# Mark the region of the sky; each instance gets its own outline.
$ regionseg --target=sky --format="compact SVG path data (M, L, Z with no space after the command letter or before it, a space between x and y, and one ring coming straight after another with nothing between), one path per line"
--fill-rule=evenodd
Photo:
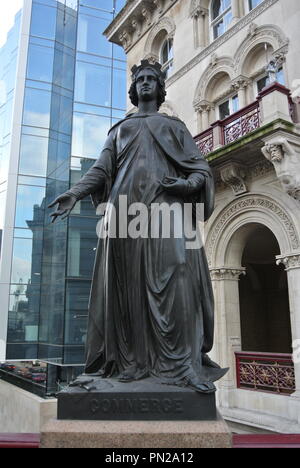
M14 23L14 17L17 12L21 9L23 4L23 0L0 0L0 47L5 43L6 39L7 32L10 30Z

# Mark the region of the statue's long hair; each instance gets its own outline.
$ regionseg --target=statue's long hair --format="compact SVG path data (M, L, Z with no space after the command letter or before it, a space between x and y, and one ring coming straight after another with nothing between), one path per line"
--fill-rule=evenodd
M141 65L137 67L136 64L132 69L132 83L128 93L131 101L134 106L138 106L138 102L139 102L137 93L136 89L136 85L137 77L141 70L146 68L150 68L154 72L157 77L158 83L157 109L159 109L164 102L166 97L165 80L165 74L161 70L161 66L157 61L154 65L147 60L142 60Z

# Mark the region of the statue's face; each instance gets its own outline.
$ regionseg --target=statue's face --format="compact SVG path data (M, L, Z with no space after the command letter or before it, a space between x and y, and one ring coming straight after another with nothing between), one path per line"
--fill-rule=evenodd
M274 162L282 162L283 156L282 151L280 147L281 146L275 145L270 145L269 150L271 157L271 161Z
M158 82L156 74L149 68L145 68L140 71L137 77L136 82L136 89L139 101L148 101L157 100L158 94Z

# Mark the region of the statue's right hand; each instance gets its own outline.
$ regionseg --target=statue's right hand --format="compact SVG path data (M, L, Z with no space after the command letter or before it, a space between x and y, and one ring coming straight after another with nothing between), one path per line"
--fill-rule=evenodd
M62 216L62 220L69 216L77 201L76 197L70 194L66 193L65 193L56 198L47 208L51 208L57 205L59 205L58 206L55 212L54 212L50 215L53 219L52 218L52 223L54 223L58 217Z

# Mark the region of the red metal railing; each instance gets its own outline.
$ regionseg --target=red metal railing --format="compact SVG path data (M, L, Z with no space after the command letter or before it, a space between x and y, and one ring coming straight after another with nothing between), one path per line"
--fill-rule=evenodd
M250 352L241 352L236 354L236 362L237 384L238 388L273 393L291 395L295 390L295 375L292 355L288 354L253 353L252 353Z
M260 111L259 102L255 101L250 105L242 109L238 112L232 115L220 122L220 125L222 126L223 142L222 140L223 145L227 145L248 134L260 127Z
M195 141L201 153L205 156L220 147L227 145L252 132L259 128L261 125L261 109L260 107L263 97L276 91L286 95L288 100L290 110L290 114L294 122L296 121L295 106L293 102L292 102L290 90L278 83L273 83L273 84L265 88L254 102L231 115L226 119L214 122L209 128L195 137Z
M214 145L213 133L213 129L209 127L209 129L195 137L195 141L198 148L199 148L200 152L203 156L205 156L213 151Z

